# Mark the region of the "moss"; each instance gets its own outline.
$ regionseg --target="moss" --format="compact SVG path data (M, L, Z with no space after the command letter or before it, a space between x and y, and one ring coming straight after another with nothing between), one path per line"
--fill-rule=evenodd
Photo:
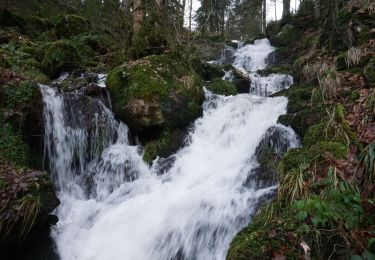
M0 163L5 161L17 165L25 166L28 162L28 157L30 152L28 147L22 139L22 135L20 131L15 129L8 123L4 123L4 121L0 120Z
M297 226L293 218L294 215L290 207L285 208L279 217L266 216L267 211L265 210L267 206L262 209L265 213L261 213L256 216L252 224L251 224L239 232L231 242L226 258L228 260L268 259L272 259L278 255L285 257L287 259L300 259L303 255L302 249L298 245L301 239L300 235L296 232ZM264 221L266 217L269 221Z
M302 148L291 148L293 149L289 149L280 162L280 167L282 168L282 172L287 172L293 169L298 168L301 163L305 160L305 150Z
M324 141L331 140L333 134L328 127L328 122L324 121L312 126L309 128L304 136L304 146L309 147L318 142L319 141Z
M57 41L48 46L44 54L43 59L41 63L42 68L45 73L52 78L58 77L61 72L66 71L70 71L78 67L80 62L81 62L81 58L77 50L70 42L66 41Z
M348 152L348 149L346 145L342 143L338 142L326 141L320 141L311 147L306 153L307 158L310 160L316 160L320 158L327 152L331 154L338 159L343 159L347 156Z
M91 26L88 20L80 16L74 15L66 15L57 22L55 29L56 33L59 38L68 38L74 35L75 35L87 32L91 29Z
M217 79L213 79L209 84L207 88L209 90L215 94L227 96L231 95L235 95L237 94L237 90L233 83L230 81L219 79L215 78Z
M288 89L287 94L288 100L288 104L287 109L288 113L292 113L297 112L303 109L304 109L311 99L312 90L313 89L307 86L298 86L298 85L292 87Z

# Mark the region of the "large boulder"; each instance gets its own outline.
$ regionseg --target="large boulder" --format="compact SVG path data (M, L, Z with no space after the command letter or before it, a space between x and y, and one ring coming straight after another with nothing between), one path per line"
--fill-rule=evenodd
M201 113L201 103L203 99L203 91L201 82L191 66L186 62L179 61L167 55L154 55L124 64L114 69L108 74L107 85L111 94L112 101L115 114L129 125L130 129L136 132L146 132L153 129L161 129L165 127L173 128L187 124Z

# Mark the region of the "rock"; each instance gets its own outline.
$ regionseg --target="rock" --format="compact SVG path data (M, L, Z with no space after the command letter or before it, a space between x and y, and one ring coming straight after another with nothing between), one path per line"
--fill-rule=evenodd
M204 79L208 81L213 79L216 78L220 78L224 76L225 74L223 67L223 66L217 64L203 63L204 73Z
M290 24L285 24L281 29L281 31L271 37L270 36L270 41L271 45L276 46L286 46L292 43L297 40L300 36L300 31L294 26Z
M84 94L88 96L90 96L97 97L102 95L102 88L99 86L93 83L89 84L88 86L84 87Z
M232 82L236 88L237 89L237 93L241 94L242 93L250 93L250 81L246 79L234 79Z
M375 58L372 58L365 68L364 69L364 75L367 80L372 83L375 83Z
M173 128L186 125L201 113L201 103L203 99L203 91L201 82L191 66L186 62L179 61L167 55L153 55L138 60L127 63L112 70L109 74L106 82L111 95L115 115L127 123L131 130L138 132L146 132L156 128L162 129L166 127Z
M88 20L80 16L74 15L67 15L58 21L55 28L56 34L59 38L68 38L74 35L76 35L87 32L91 29L91 26Z
M169 130L165 130L154 139L146 143L144 150L144 154L143 157L146 162L150 163L158 157L167 158L179 149L182 145L184 141L185 135L183 131L179 129L172 130L174 131ZM169 168L166 164L161 162L173 161L172 160L163 160L159 161L160 170L165 169Z
M222 65L230 65L234 63L235 58L234 54L235 50L233 47L229 46L225 46L225 47L222 51L222 52L221 56L220 61Z
M214 79L208 84L207 89L211 91L211 92L215 94L228 96L231 95L235 95L237 94L237 90L234 84L230 81L224 80L217 78L215 79Z
M43 58L41 62L41 66L43 70L49 77L53 78L57 78L61 72L69 72L79 67L79 65L81 58L76 48L72 44L67 41L57 41L48 46L44 54Z

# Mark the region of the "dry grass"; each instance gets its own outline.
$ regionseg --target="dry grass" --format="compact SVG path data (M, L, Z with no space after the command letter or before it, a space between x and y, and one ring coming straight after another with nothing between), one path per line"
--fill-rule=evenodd
M359 64L362 54L361 48L351 47L347 52L345 60L348 68L357 66Z

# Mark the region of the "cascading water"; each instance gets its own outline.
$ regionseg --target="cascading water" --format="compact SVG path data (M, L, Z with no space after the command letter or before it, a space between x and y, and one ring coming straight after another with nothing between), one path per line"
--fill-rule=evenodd
M255 72L258 70L265 69L268 55L275 50L269 43L268 39L262 39L260 40L256 40L253 45L246 45L238 50L235 54L235 60L233 64L234 67L244 73L249 74L251 81L251 86L250 90L252 94L263 96L268 96L271 94L286 88L293 84L293 77L289 75L283 74L271 74L265 77L259 75Z
M59 221L51 233L57 245L57 251L62 259L94 259L105 260L128 259L132 260L199 259L224 259L231 239L242 228L247 225L262 199L275 191L276 186L251 185L253 171L258 165L256 158L256 148L272 127L279 127L276 123L278 116L286 112L287 101L285 97L270 98L247 94L225 97L206 92L206 100L203 105L204 112L202 117L197 119L189 136L188 144L173 156L175 162L162 174L157 174L154 167L149 167L143 162L139 147L130 145L127 139L128 134L126 125L116 122L111 112L97 100L91 99L91 107L96 108L91 119L77 106L72 105L78 98L61 94L55 89L41 85L45 106L45 144L51 171L59 191L60 205L56 211ZM250 73L254 67L265 68L264 60L269 52L259 53L246 51L246 46L236 52L235 65ZM297 145L295 134L282 126L283 149ZM271 49L268 42L264 41L258 47ZM244 56L252 58L242 64Z

